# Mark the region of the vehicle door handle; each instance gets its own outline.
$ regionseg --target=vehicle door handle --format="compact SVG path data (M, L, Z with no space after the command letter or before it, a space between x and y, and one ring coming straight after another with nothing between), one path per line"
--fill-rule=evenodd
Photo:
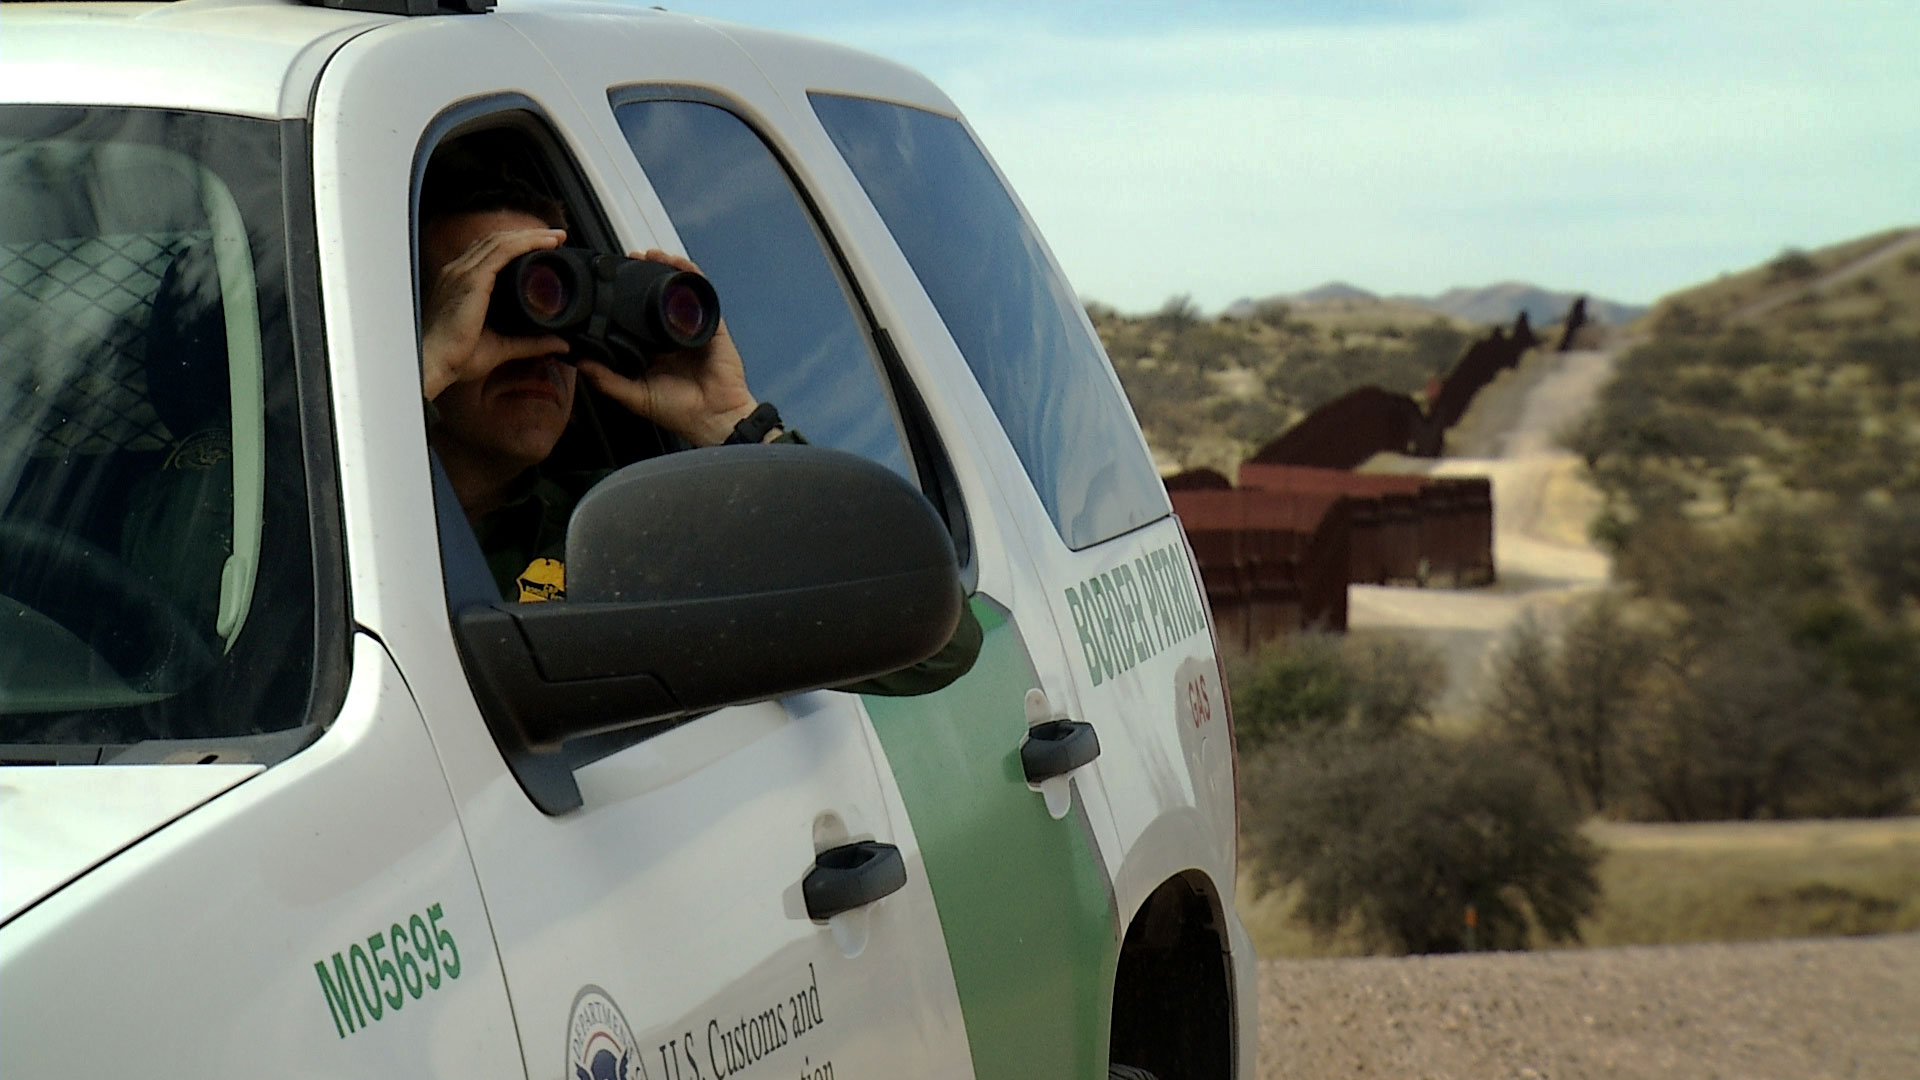
M1090 723L1070 720L1053 720L1031 727L1020 751L1021 760L1026 779L1034 784L1063 775L1096 759L1101 752L1097 732Z
M806 909L811 920L824 921L837 914L870 904L905 886L907 875L904 860L896 845L866 840L818 852L813 869L803 878L802 889Z

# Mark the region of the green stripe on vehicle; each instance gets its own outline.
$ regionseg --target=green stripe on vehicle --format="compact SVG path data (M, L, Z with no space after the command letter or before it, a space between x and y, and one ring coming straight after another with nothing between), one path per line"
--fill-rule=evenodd
M1024 695L1039 685L1020 635L1001 610L976 597L972 607L985 633L979 658L966 676L939 692L915 697L863 697L912 822L942 924L977 1078L1104 1078L1113 985L1120 941L1109 879L1096 851L1078 791L1071 812L1060 821L1048 817L1042 797L1026 785L1018 752L1026 731Z

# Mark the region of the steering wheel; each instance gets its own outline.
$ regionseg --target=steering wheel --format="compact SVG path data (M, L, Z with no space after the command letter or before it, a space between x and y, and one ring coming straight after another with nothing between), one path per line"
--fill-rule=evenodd
M216 666L220 652L213 641L184 616L169 596L114 555L79 538L35 522L0 520L0 592L55 621L82 640L131 685L148 686L165 675L167 683L181 686Z

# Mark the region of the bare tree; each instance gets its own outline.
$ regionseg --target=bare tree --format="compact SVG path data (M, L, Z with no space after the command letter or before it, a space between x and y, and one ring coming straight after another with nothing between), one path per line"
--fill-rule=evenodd
M1561 780L1569 796L1589 813L1604 810L1620 795L1619 738L1624 723L1636 709L1643 681L1658 648L1654 634L1629 622L1623 600L1608 592L1576 608L1557 635L1529 611L1510 630L1495 658L1494 677L1482 703L1483 711L1503 734L1538 755Z

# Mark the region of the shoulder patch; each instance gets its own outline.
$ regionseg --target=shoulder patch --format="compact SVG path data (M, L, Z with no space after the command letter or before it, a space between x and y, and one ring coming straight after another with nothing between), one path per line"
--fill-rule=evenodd
M516 578L519 602L539 602L565 599L565 582L564 565L560 560L549 558L536 558Z

